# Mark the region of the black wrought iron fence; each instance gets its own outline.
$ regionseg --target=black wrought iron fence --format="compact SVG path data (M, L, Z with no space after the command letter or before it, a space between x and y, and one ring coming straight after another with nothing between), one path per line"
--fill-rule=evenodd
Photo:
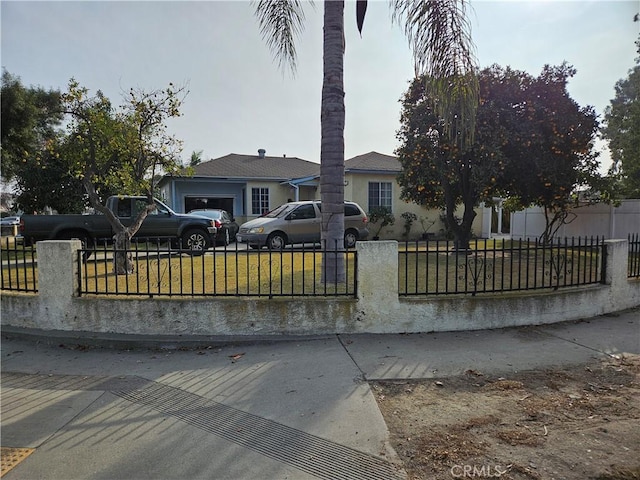
M169 242L157 241L134 245L127 251L116 250L109 244L79 251L79 290L81 295L178 296L247 296L270 297L327 296L355 296L357 285L356 265L357 257L355 250L322 250L316 246L289 248L280 251L261 249L248 249L244 244L219 247L203 252L198 252L172 247ZM133 269L129 274L115 274L115 255L129 256ZM327 268L331 263L339 265L336 269ZM335 272L344 271L343 277Z
M594 237L557 241L550 245L534 240L473 240L468 251L454 251L452 241L407 242L399 247L399 295L471 294L542 289L554 289L599 283L604 281L604 238Z
M636 233L637 234L628 234L628 278L640 278L640 234Z
M32 246L24 246L20 239L15 237L5 237L0 242L0 256L2 263L2 267L0 271L0 281L2 290L7 290L29 292L38 292L36 249Z

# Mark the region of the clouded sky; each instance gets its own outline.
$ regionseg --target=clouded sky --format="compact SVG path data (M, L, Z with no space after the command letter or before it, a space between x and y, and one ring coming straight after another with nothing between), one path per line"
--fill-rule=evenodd
M298 68L295 76L280 70L260 35L252 4L247 1L167 1L105 2L101 1L41 2L3 0L0 4L1 26L1 63L9 72L22 78L23 84L64 90L71 76L92 91L100 89L115 103L120 103L121 93L135 87L147 90L163 88L169 84L188 84L189 92L182 110L184 115L170 123L170 131L185 142L182 158L187 160L192 152L202 150L205 160L233 153L255 154L262 147L271 155L295 156L319 163L320 153L320 99L322 76L322 1L306 5L306 25L298 43ZM569 82L570 95L582 106L593 105L600 116L614 95L615 82L626 77L634 62L640 23L633 23L633 16L640 11L639 1L504 1L472 0L469 16L481 68L495 63L538 75L545 64L557 65L566 60L577 68L577 75ZM395 134L399 126L400 99L414 73L411 54L401 28L392 24L387 2L370 0L362 39L355 26L355 1L345 2L346 47L345 62L346 119L345 154L347 158L371 151L392 154L397 145Z

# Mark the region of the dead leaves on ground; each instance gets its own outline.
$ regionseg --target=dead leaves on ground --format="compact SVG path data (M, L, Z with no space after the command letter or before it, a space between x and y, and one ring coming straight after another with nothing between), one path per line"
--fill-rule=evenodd
M621 452L628 451L615 433L624 428L631 428L640 421L640 409L637 402L640 389L640 355L621 356L585 366L520 373L498 378L472 369L457 377L424 380L384 382L371 384L392 434L393 446L404 461L411 478L450 478L449 470L453 465L468 464L484 465L507 460L510 470L503 478L532 479L544 478L549 473L536 461L537 467L530 465L530 458L547 458L557 469L568 463L567 459L552 459L557 445L561 445L580 458L589 446L579 441L607 442L612 438L617 440L606 448ZM593 474L603 473L602 480L637 480L634 462L630 465L624 463L628 456L623 454L615 466L612 462L599 464Z

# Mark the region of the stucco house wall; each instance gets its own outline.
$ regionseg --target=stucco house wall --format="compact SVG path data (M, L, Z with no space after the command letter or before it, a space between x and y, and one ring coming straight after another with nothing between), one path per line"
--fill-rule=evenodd
M423 232L440 237L444 235L445 227L440 218L441 210L428 208L400 199L401 187L397 181L397 176L400 171L400 165L395 157L370 152L370 153L346 161L345 184L345 199L356 201L368 214L372 207L369 203L369 183L374 182L382 182L391 183L392 191L392 202L391 209L395 219L394 224L383 228L379 235L380 239L404 240L404 227L405 221L402 217L402 213L409 212L414 213L418 219L413 223L407 240L413 241L421 238ZM481 208L475 208L476 214L472 227L473 234L479 237L482 233L483 217L487 213ZM376 225L372 224L370 229L372 237L377 229ZM462 216L463 208L459 207L456 212L456 216ZM358 160L357 165L351 166L352 160Z

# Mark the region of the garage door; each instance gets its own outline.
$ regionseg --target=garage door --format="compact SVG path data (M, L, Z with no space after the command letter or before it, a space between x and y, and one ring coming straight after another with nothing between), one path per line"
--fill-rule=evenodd
M188 212L195 209L222 209L227 211L233 216L234 214L233 209L234 199L226 197L218 197L196 196L189 196L185 198L184 212Z

